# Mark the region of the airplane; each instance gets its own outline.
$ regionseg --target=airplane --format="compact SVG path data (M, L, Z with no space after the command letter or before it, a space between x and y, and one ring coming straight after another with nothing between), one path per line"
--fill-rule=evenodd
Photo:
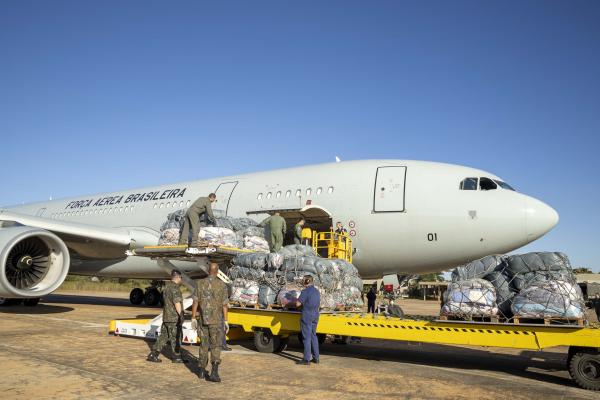
M43 296L57 289L68 274L124 278L167 279L167 271L154 260L126 255L127 249L157 244L161 226L172 212L184 209L197 198L215 191L218 201L212 205L216 216L249 217L258 222L276 210L292 225L302 216L312 229L327 231L339 220L347 228L354 247L353 262L363 279L375 279L394 274L420 274L445 270L490 254L507 253L540 238L558 224L559 216L555 210L541 201L516 191L499 177L485 171L464 166L434 162L392 159L346 161L298 167L75 197L8 207L0 209L0 298L25 299L25 304L34 305ZM191 278L205 273L197 263L180 261L173 263Z

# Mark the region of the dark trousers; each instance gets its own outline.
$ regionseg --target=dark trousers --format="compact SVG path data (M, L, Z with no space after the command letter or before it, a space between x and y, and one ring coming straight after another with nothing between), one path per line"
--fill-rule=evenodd
M303 337L303 341L304 351L303 359L309 361L311 360L311 353L313 359L318 360L319 358L319 346L318 339L316 333L316 328L318 323L318 319L309 322L301 321L301 332Z
M368 301L368 313L375 313L375 302Z

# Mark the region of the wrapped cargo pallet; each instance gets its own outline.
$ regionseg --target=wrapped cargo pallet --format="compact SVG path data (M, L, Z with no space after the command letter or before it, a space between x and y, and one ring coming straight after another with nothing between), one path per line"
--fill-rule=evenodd
M277 303L283 307L293 307L295 302L297 301L303 288L299 286L295 285L286 285L280 289L277 295Z
M456 282L452 282L445 294L445 301L441 311L441 315L449 315L469 318L476 316L497 316L498 310L496 303L496 293L492 284L486 280L480 279L472 279Z
M519 294L514 297L512 304L512 311L516 317L525 318L560 318L579 319L584 318L584 313L585 307L581 290L577 284L561 280L549 280L544 282L534 283L524 288Z
M232 286L232 292L230 297L230 301L244 305L255 305L258 303L259 287L258 283L256 281L248 280L242 278L238 278L233 281Z

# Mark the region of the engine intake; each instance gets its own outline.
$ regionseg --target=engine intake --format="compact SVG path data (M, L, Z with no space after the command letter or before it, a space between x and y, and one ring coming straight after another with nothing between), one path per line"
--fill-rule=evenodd
M69 252L64 242L57 235L45 230L24 226L19 226L0 229L0 297L13 298L27 298L40 297L50 293L60 286L68 274L70 262Z

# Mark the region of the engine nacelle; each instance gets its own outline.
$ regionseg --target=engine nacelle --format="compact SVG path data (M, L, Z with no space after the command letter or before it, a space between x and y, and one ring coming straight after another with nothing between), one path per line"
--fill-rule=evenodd
M9 298L34 298L46 295L57 289L62 284L68 273L70 264L69 252L65 244L59 237L52 233L42 229L24 226L15 226L0 229L0 297Z

